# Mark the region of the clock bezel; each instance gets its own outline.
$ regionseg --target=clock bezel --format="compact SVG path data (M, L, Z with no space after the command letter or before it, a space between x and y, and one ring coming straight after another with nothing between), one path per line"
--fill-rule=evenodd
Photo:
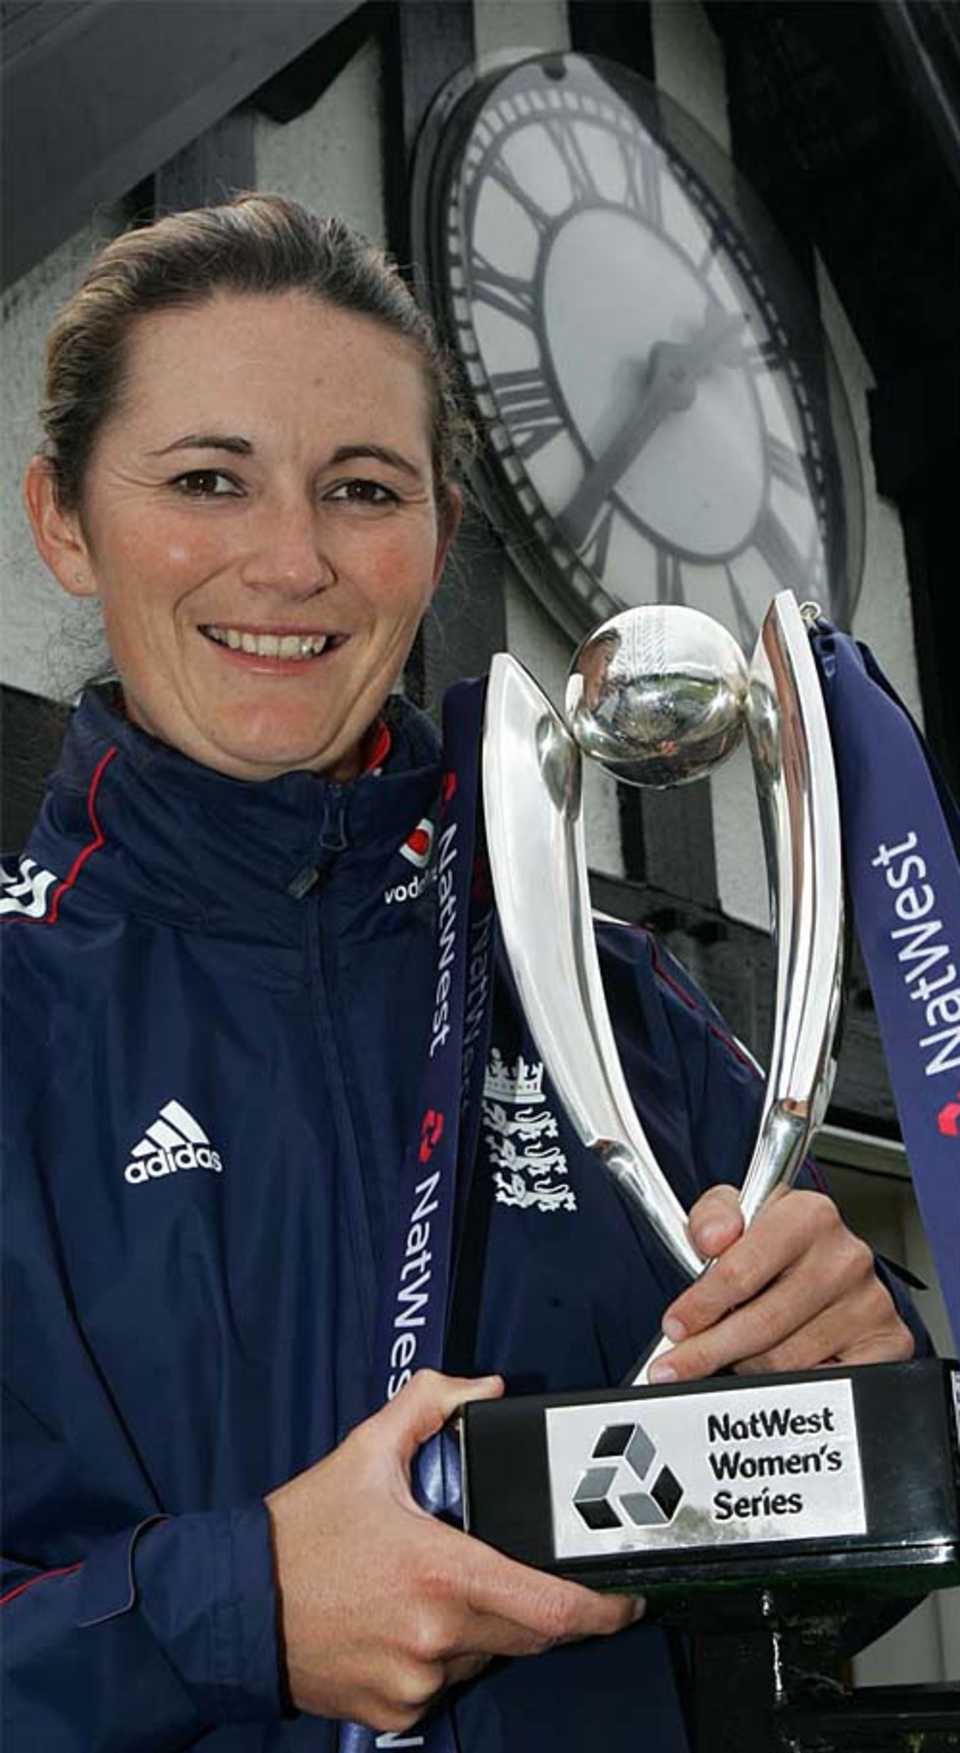
M459 221L460 176L476 123L500 86L535 66L549 80L578 75L603 81L667 156L671 171L704 219L778 345L796 412L818 478L806 488L820 524L827 612L841 625L849 625L862 570L863 496L853 427L819 316L766 215L731 162L687 114L639 76L598 57L534 52L501 56L481 69L465 68L440 92L427 118L416 153L411 205L418 290L434 313L443 339L457 360L471 407L488 437L473 474L477 496L517 570L572 639L627 605L600 582L569 546L518 457L476 344L464 345L473 328L457 314L456 304L466 296L455 275L463 272L450 248L451 214ZM621 512L652 541L660 563L722 564L666 541L624 505ZM588 456L543 335L542 370L573 442ZM533 282L542 316L542 282L550 243L541 243ZM680 246L666 230L655 233L694 271ZM833 423L845 424L845 471ZM482 178L473 176L472 201L477 201ZM566 213L555 222L554 233L569 221ZM479 359L480 384L470 374ZM829 397L826 379L834 371Z

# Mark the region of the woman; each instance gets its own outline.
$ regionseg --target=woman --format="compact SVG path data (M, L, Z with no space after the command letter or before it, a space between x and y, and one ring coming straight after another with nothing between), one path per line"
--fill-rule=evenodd
M75 715L22 875L3 902L8 1001L6 1500L10 1562L4 1605L11 1745L85 1749L334 1747L338 1717L405 1732L440 1694L501 1656L549 1654L493 1667L455 1697L462 1746L485 1748L686 1746L668 1645L632 1604L525 1570L419 1511L408 1489L411 1457L462 1401L516 1389L617 1382L677 1289L537 1084L568 1197L549 1213L499 1183L489 1207L468 1380L422 1373L371 1418L368 1383L378 1287L426 1048L433 980L431 898L394 899L428 835L441 772L430 728L391 693L440 575L460 514L458 416L432 335L396 274L349 230L273 197L253 196L128 234L107 247L52 330L44 450L28 467L26 500L40 554L68 593L98 597L120 685L114 696L88 691ZM732 1191L755 1126L757 1081L699 998L639 934L613 929L604 945L625 1066L658 1155L689 1204L698 1245L719 1264L670 1308L671 1373L683 1379L741 1362L758 1369L907 1356L915 1342L869 1255L819 1193L788 1194L742 1239ZM493 1065L533 1073L535 1055L502 973L493 1005ZM491 1099L477 1173L490 1189L506 1136Z

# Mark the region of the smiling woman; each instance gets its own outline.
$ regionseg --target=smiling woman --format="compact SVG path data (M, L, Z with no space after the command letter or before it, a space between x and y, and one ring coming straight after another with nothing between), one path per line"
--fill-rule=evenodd
M639 1604L528 1570L422 1510L409 1483L415 1453L463 1401L501 1393L501 1370L543 1391L615 1384L650 1340L671 1289L647 1259L611 1179L599 1174L551 1096L507 974L468 939L470 859L454 906L458 793L427 719L392 693L456 529L466 437L433 334L392 266L345 226L260 194L128 233L98 257L50 337L45 451L28 464L26 500L40 552L67 591L99 599L120 688L84 692L20 869L3 877L4 1283L15 1304L4 1349L4 1706L10 1746L80 1753L266 1753L285 1748L335 1753L340 1718L372 1726L349 1746L427 1745L415 1723L445 1697L464 1753L687 1752L674 1666L657 1626L606 1639L640 1616ZM645 935L616 927L603 940L621 1047L641 1121L687 1202L700 1251L724 1257L671 1310L674 1374L902 1355L914 1342L869 1256L818 1193L788 1194L743 1237L733 1191L705 1188L743 1173L760 1086L681 972L665 973ZM442 1339L438 1228L421 1165L450 1143L466 1052L449 1048L450 1094L435 1105L420 1092L435 1044L453 1028L448 946L473 994L468 1081L483 1142L459 1164L458 1210L483 1219L459 1248L475 1292L458 1341L467 1378L412 1370L430 1294ZM390 1341L390 1402L376 1412L375 1323L391 1254L399 1258L404 1317ZM404 1219L405 1165L412 1165L417 1216ZM450 810L430 863L441 793ZM477 1043L492 1029L488 1084Z
M27 471L27 504L41 553L69 593L99 596L129 718L186 753L236 778L266 778L301 767L348 779L361 768L364 739L397 678L436 583L460 513L456 471L465 431L432 333L397 275L339 221L316 222L289 203L252 196L223 209L175 216L118 240L103 253L52 333L48 355L47 450Z
M151 313L128 336L122 388L91 446L76 508L60 504L52 464L38 458L28 478L29 503L41 551L68 591L98 596L130 719L191 757L237 778L257 780L303 767L348 780L362 767L364 739L394 685L437 582L457 518L457 488L445 481L438 501L432 468L429 400L419 357L409 342L374 322L297 291L264 295L219 291L204 302Z

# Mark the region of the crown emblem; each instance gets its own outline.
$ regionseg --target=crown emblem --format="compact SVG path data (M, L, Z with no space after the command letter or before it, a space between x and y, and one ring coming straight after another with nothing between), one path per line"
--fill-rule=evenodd
M541 1062L529 1064L520 1055L512 1068L506 1064L498 1048L494 1046L492 1050L484 1087L484 1095L487 1099L521 1103L542 1101L543 1066Z

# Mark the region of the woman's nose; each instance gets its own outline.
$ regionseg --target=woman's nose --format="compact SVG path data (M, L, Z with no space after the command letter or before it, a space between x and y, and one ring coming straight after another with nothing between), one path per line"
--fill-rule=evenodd
M242 582L253 589L295 598L306 598L337 583L337 573L329 542L321 537L321 523L312 504L293 504L288 501L260 519L256 537L244 559L241 570Z

